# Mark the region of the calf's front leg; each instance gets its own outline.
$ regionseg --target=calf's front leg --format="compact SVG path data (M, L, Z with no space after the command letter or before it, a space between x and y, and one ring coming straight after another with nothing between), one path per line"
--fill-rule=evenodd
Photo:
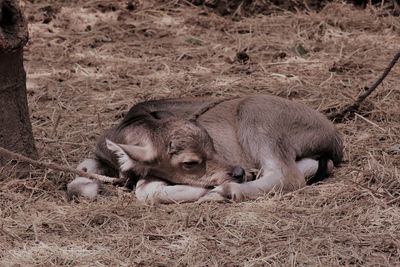
M210 190L202 187L186 185L169 185L164 181L154 177L148 177L139 180L136 186L135 194L138 200L143 202L160 203L166 204L175 203L192 202L196 201L206 194Z
M86 198L90 200L94 200L97 196L100 188L100 184L98 181L90 179L83 177L78 176L67 185L67 198L69 201L74 199L75 197L77 198L81 196ZM95 159L86 159L78 165L77 169L87 172L99 174L102 174L101 164Z

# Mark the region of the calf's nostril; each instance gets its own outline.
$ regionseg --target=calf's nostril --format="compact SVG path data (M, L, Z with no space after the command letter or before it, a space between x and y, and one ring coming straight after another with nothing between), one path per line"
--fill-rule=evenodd
M239 178L239 179L244 177L245 175L245 171L242 167L238 166L234 166L232 170L232 176L235 178Z

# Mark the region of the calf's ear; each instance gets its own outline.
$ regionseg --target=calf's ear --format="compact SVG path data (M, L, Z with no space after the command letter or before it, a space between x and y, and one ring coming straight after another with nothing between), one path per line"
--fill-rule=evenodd
M156 156L155 150L153 146L150 142L144 145L134 145L118 144L113 142L106 138L106 144L108 149L114 153L115 153L118 158L121 170L124 171L131 169L135 162L150 162L154 160Z

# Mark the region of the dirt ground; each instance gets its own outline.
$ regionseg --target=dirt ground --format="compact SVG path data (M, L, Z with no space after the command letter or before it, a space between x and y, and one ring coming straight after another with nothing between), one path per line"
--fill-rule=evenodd
M194 6L183 1L135 1L128 4L123 1L21 1L29 21L30 39L25 52L29 106L36 144L42 161L50 161L73 167L90 154L97 138L104 129L116 123L131 105L141 100L185 96L213 96L218 97L265 93L295 99L323 112L353 101L366 85L371 85L400 47L400 19L386 14L380 7L361 10L342 4L330 4L317 13L312 11L286 12L245 17L221 16L201 6ZM65 188L72 175L49 170L34 169L28 179L17 179L14 172L3 174L0 184L0 266L7 266L280 266L400 266L400 67L397 66L376 92L364 104L356 116L338 124L345 143L345 161L326 182L285 195L266 196L254 201L239 203L160 205L152 206L138 203L133 194L111 187L112 195L101 197L95 202L68 203L65 198Z

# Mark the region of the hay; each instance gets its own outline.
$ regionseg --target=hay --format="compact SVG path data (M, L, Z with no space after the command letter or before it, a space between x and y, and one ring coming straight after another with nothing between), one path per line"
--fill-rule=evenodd
M362 88L378 77L400 46L400 21L397 17L383 16L377 9L357 10L348 5L330 4L320 12L296 13L284 12L267 16L258 16L232 20L189 5L178 5L176 1L135 1L133 11L128 10L123 2L111 6L108 0L55 2L43 1L25 2L25 11L30 21L30 41L25 52L29 102L34 134L42 161L52 161L72 167L89 155L99 134L120 119L130 106L140 100L169 97L210 95L228 97L262 92L295 99L322 111L337 109L357 98ZM237 204L193 204L148 206L138 203L132 194L109 186L111 194L93 203L68 203L65 199L65 184L73 177L59 172L33 169L27 179L16 179L14 171L0 172L0 265L139 266L185 266L346 265L400 265L400 190L399 155L394 148L399 144L400 122L400 94L399 81L400 69L397 65L378 89L363 104L355 117L337 125L344 137L346 162L335 173L334 177L317 186L311 186L284 196L266 196L258 200ZM250 58L245 62L239 62L235 55L244 50Z

